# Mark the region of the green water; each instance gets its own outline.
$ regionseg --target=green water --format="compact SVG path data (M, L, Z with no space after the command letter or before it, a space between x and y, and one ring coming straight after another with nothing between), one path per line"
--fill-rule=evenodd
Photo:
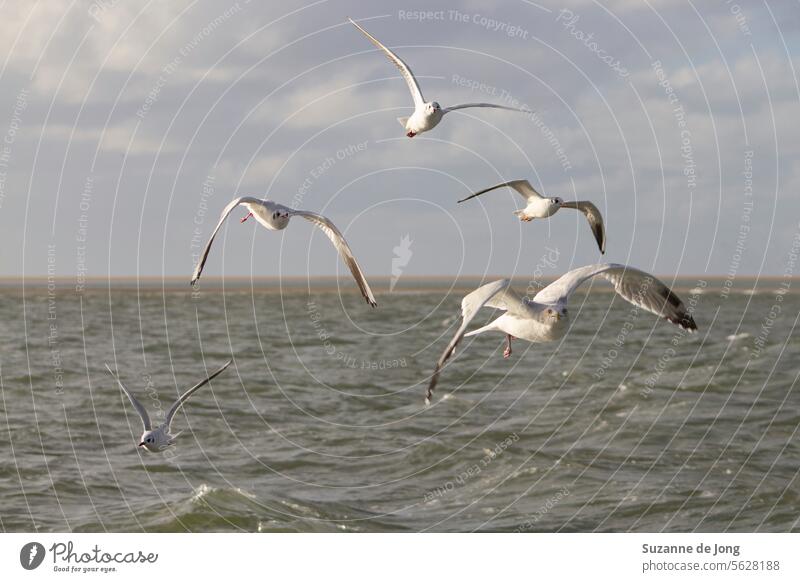
M443 373L433 407L422 406L426 379L456 326L462 288L448 293L432 289L379 294L379 309L370 310L355 293L327 290L234 288L223 293L208 289L194 299L188 291L97 289L77 294L68 286L1 290L0 415L0 528L5 531L693 531L798 531L800 450L796 433L800 420L798 315L800 295L775 293L778 284L763 284L755 294L735 290L726 297L711 283L702 294L690 295L690 280L678 289L685 302L691 298L700 332L691 336L647 314L633 315L628 304L604 290L574 296L570 308L572 327L563 341L542 346L517 342L511 359L502 359L503 336L491 334L467 339ZM149 454L137 448L140 420L103 367L107 361L157 418L179 393L234 355L235 365L191 398L172 426L183 434L167 453Z

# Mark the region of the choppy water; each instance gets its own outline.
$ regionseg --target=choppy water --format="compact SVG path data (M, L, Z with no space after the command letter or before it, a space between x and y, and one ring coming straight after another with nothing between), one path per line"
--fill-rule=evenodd
M694 297L689 280L677 289L686 302L692 296L701 333L689 336L647 314L632 314L629 304L600 289L576 296L570 307L573 327L563 342L543 346L517 342L511 360L503 361L501 335L468 338L443 374L434 407L423 408L424 386L433 364L455 328L462 289L381 293L378 310L370 310L355 293L239 288L221 292L205 289L199 302L183 289L98 289L76 295L69 286L0 290L0 406L0 526L3 530L146 531L414 531L418 530L637 531L798 530L800 447L796 434L800 423L798 294L776 294L778 282L762 282L755 293L737 289L724 299L716 282ZM177 417L173 429L185 431L169 454L146 454L135 447L141 428L138 417L103 368L108 361L152 411L168 406L177 394L232 355L236 364L194 397Z

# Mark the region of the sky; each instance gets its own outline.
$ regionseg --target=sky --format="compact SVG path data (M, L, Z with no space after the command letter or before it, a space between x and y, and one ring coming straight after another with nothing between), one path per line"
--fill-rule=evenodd
M190 277L197 255L212 231L223 207L238 194L261 197L328 216L344 232L367 277L389 277L401 262L403 276L556 274L592 262L613 261L672 276L794 275L793 250L800 235L799 2L634 0L490 3L473 1L352 2L50 1L5 3L0 33L0 276L57 276L80 282L86 277ZM322 232L298 218L280 234L238 221L244 209L223 226L206 266L205 276L345 276L347 270ZM449 105L480 100L530 108L534 115L484 109L449 113L436 129L408 140L395 118L411 114L411 97L397 70L345 18L352 17L405 60L417 76L426 99ZM581 214L567 209L547 220L522 223L512 214L524 201L511 190L499 190L463 204L455 201L496 183L524 178L548 196L593 201L605 215L608 251L602 257Z

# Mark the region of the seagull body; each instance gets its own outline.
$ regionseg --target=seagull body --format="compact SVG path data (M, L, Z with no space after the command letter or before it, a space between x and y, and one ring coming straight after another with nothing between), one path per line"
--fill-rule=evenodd
M605 253L606 236L602 215L597 207L589 201L581 201L569 202L557 197L550 198L543 196L537 191L532 186L527 180L515 180L499 184L475 193L457 202L461 203L493 190L509 186L525 198L527 204L525 208L514 212L521 220L527 222L539 218L549 218L562 208L570 208L579 210L584 214L591 228L601 253Z
M430 381L425 402L429 403L441 370L463 337L472 336L492 331L506 334L507 344L503 356L507 359L511 354L511 341L516 338L535 343L545 343L562 339L568 328L568 313L567 304L570 296L580 285L598 275L603 277L612 283L617 294L637 307L661 317L689 332L698 330L695 321L680 299L663 283L653 276L634 268L618 264L596 264L574 269L540 291L531 299L521 296L510 287L510 281L506 279L486 284L464 297L461 304L462 324L438 361ZM506 312L487 325L467 333L466 328L482 307L492 307Z
M270 230L281 230L287 227L291 218L295 216L299 216L311 222L321 229L329 238L351 272L365 300L373 307L377 305L376 301L363 273L343 235L331 221L321 215L306 211L293 209L269 200L245 196L234 199L223 210L220 219L204 249L200 259L192 275L191 284L194 285L199 279L215 237L224 222L230 214L237 206L242 205L247 208L248 214L239 222L245 222L252 215L259 224Z
M170 433L171 423L177 411L192 394L225 370L233 361L229 360L228 362L208 377L182 394L166 413L164 423L154 428L146 409L124 385L117 374L106 364L106 368L117 381L120 387L140 416L143 424L144 430L140 438L139 447L143 447L150 452L159 452L173 445L177 436Z
M347 19L358 29L379 49L383 52L400 71L410 90L414 103L414 113L409 117L402 117L397 119L405 129L407 137L411 138L419 134L430 130L437 126L445 114L459 109L472 108L491 108L528 113L532 113L526 110L490 103L469 103L443 108L435 101L425 101L418 83L411 70L406 63L358 24L351 19Z

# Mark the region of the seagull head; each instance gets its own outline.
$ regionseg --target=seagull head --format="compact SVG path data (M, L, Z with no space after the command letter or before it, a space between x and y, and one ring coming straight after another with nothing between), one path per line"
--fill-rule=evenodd
M288 225L290 217L290 213L288 211L284 211L276 210L271 214L271 218L272 228L275 228L279 230L284 228Z
M439 103L434 101L427 104L426 105L426 113L429 115L442 111Z
M552 197L554 198L550 198L550 203L553 205L560 207L563 203L563 199L559 197Z
M559 309L551 307L546 308L544 313L546 321L550 323L555 323L559 322L562 318L566 316L567 312L566 308Z
M163 433L158 430L153 430L151 431L145 431L142 435L140 439L139 447L143 447L150 452L159 452L168 446L169 442L163 438Z

